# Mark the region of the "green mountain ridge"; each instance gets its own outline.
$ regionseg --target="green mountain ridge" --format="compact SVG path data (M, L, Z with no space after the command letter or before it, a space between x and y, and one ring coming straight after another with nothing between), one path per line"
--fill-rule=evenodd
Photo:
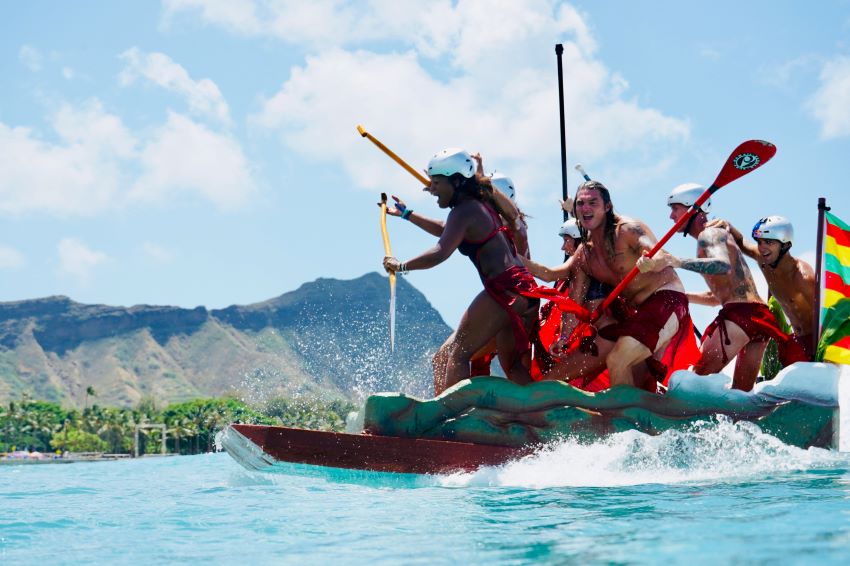
M206 396L235 395L250 402L261 402L274 396L360 399L376 391L403 391L416 395L428 395L432 387L430 358L451 330L424 296L401 277L397 286L396 350L390 354L388 335L388 286L386 277L373 273L348 281L321 278L275 298L259 303L216 309L139 305L127 308L77 303L64 296L0 303L0 402L26 395L78 407L84 403L86 387L94 387L99 405L131 406L147 395L162 404Z

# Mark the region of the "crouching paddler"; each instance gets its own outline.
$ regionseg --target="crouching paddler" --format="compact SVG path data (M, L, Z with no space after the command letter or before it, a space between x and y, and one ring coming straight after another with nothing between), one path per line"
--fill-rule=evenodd
M656 360L673 340L684 340L691 329L687 298L681 281L673 269L668 267L658 271L639 274L627 284L620 295L633 310L633 314L623 321L601 327L598 333L598 340L614 342L605 358L611 385L634 385L654 391L656 386L651 376L659 380L663 379L666 373ZM608 285L617 286L635 266L639 258L653 248L657 241L649 227L641 221L616 214L607 188L599 181L588 181L578 187L574 204L574 213L584 232L583 242L570 262L575 262L575 290L572 298L579 304L583 303L591 278ZM571 365L557 364L546 379L570 378L560 373ZM645 361L652 371L648 373L637 366ZM635 384L634 374L646 376ZM608 346L600 343L599 349L602 353ZM581 352L575 352L569 356L582 356Z

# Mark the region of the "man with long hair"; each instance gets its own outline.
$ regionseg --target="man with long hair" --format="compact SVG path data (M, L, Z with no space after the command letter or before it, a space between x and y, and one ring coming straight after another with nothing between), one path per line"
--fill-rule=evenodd
M608 350L605 361L609 373L611 385L635 385L654 390L654 383L634 383L634 371L640 363L648 361L660 380L664 377L657 364L652 364L653 356L660 355L671 341L682 339L690 329L688 302L682 283L671 267L637 275L625 288L620 295L635 312L623 321L599 328L599 339L612 342L613 346L599 347L600 351ZM619 284L642 256L655 246L657 240L647 225L641 221L619 215L615 212L608 189L599 181L588 181L578 187L573 208L575 216L582 229L582 243L571 261L575 262L576 291L573 299L582 304L591 278L614 287Z

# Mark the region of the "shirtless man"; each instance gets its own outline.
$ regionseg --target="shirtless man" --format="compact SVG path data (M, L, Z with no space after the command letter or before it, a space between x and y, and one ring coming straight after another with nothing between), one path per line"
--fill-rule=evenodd
M637 312L624 322L607 325L599 330L600 344L609 341L613 344L605 359L612 385L634 385L633 368L663 349L680 330L689 324L688 303L682 283L672 268L662 268L656 271L640 274L627 285L621 295ZM605 284L615 286L620 283L642 255L653 247L657 241L648 226L642 222L615 214L609 192L603 184L596 181L589 181L580 185L575 198L574 213L587 235L576 253L567 263L574 265L575 301L583 304L591 278Z
M753 279L740 248L724 229L707 227L707 211L710 207L710 200L682 227L682 232L695 238L698 244L697 259L681 259L662 250L653 258L642 257L637 264L642 273L658 272L674 267L702 274L710 290L702 294L688 294L693 302L710 306L723 305L717 317L705 331L699 359L693 369L698 374L705 375L718 372L737 354L737 358L732 387L749 392L754 385L767 340L781 334L772 314L759 296ZM698 185L690 183L676 187L667 198L671 210L670 217L675 223L685 215L705 189Z
M816 348L814 322L814 305L816 289L815 271L808 263L792 256L789 251L793 243L793 227L788 219L780 216L769 216L759 220L752 229L752 236L755 241L744 241L742 234L730 224L718 224L718 227L726 227L744 254L756 260L767 282L770 293L776 298L783 310L794 332L792 338L796 344L802 348L806 361L812 361ZM799 360L800 351L787 348L780 349L780 356L784 366Z

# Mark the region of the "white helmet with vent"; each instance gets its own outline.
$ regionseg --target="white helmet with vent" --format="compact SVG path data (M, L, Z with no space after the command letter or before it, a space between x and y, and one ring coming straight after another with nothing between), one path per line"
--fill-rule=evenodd
M515 188L512 180L502 173L494 172L490 178L491 184L497 189L509 197L511 201L515 201Z
M685 183L674 188L668 197L667 202L668 206L674 204L681 204L690 208L706 190L704 186L694 183ZM709 212L711 205L711 199L709 198L704 202L700 208L704 212Z
M581 234L578 225L575 219L569 219L562 224L557 234L562 237L569 236L575 239L581 239Z
M476 169L476 165L470 154L464 150L459 148L448 148L439 152L432 157L428 164L428 175L432 177L436 175L450 176L458 173L467 178L473 177Z

